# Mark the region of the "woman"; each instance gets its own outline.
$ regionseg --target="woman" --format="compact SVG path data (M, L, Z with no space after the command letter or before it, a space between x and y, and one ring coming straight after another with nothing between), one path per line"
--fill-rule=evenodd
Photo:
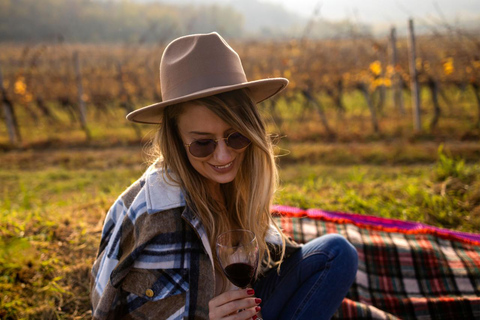
M99 252L92 271L92 290L93 318L98 319L255 319L261 315L266 319L328 319L336 311L354 279L357 267L357 252L345 239L337 235L323 236L303 246L297 245L286 238L271 218L270 207L277 182L277 174L272 145L255 104L282 91L289 82L285 78L275 78L247 82L239 56L217 33L181 37L169 44L163 54L160 66L160 78L163 101L134 111L126 117L135 122L160 124L153 146L157 160L144 175L121 195L108 212L103 229ZM225 277L215 255L216 236L230 229L249 229L257 238L260 256L253 288L237 289Z

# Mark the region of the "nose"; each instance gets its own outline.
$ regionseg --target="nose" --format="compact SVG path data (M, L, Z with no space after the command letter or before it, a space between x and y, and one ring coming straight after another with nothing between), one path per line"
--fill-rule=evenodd
M217 146L215 149L214 153L214 157L216 164L226 164L232 161L234 158L233 150L227 145L225 140L220 140L217 142Z

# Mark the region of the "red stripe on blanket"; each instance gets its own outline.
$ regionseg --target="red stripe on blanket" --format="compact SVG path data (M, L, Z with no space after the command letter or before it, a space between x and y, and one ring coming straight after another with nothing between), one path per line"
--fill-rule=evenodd
M470 244L476 245L480 245L480 234L468 233L439 228L416 222L385 218L368 215L364 215L351 213L335 212L330 212L317 209L311 209L305 210L298 208L278 205L274 205L271 209L273 215L279 215L292 218L298 218L303 217L342 224L352 224L362 228L366 228L376 230L390 232L394 232L406 234L428 234L449 240L459 241ZM288 229L289 233L293 233L293 229ZM291 223L287 223L288 227L292 228Z

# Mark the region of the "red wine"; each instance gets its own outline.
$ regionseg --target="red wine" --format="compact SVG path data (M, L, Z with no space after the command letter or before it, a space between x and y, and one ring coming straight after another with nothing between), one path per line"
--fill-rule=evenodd
M244 263L234 263L227 266L224 271L229 280L236 286L240 288L244 288L249 285L253 277L256 269L252 266Z

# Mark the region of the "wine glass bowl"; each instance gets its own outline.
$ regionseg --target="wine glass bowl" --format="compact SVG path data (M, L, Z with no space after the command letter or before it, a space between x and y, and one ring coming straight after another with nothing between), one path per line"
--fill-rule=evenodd
M251 282L255 276L258 262L258 245L256 237L252 231L243 229L238 229L225 232L218 236L216 242L216 250L217 256L224 273L231 283L240 288L246 288Z

